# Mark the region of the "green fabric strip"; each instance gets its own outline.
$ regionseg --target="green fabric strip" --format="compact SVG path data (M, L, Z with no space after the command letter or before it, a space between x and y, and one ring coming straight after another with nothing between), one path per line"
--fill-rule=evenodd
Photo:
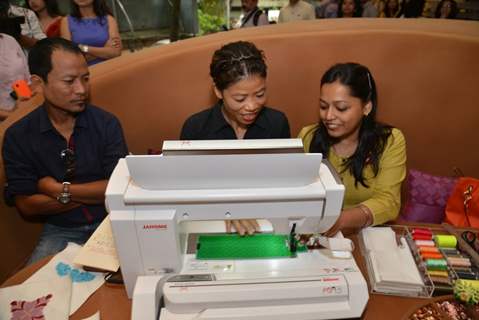
M282 258L294 256L296 255L291 253L289 247L289 236L285 235L267 234L259 234L244 236L240 236L236 234L217 234L213 235L200 235L198 239L196 259L250 259L273 258Z

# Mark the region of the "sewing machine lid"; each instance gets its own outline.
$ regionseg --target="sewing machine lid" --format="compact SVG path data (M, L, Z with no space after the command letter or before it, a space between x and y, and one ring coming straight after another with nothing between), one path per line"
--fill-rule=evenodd
M289 153L285 154L261 154L247 155L243 154L219 155L143 156L127 156L126 160L129 171L134 184L143 189L150 190L194 190L217 189L241 189L305 187L319 181L319 170L322 158L321 154Z

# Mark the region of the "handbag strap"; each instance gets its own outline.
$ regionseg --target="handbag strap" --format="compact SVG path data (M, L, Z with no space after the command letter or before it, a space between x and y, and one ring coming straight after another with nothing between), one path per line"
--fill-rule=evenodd
M473 185L467 185L464 192L463 191L464 200L463 205L464 203L464 210L468 226L472 226L471 225L468 214L469 208L469 203L472 199Z

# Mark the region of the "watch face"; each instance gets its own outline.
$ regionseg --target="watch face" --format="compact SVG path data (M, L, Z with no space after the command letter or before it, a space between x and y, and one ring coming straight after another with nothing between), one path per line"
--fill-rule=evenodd
M69 193L61 193L59 197L58 196L58 201L62 204L68 204L70 201L71 200L70 195Z

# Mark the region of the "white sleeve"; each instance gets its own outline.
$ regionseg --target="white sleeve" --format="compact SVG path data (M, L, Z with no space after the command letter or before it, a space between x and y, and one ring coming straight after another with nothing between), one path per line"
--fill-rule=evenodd
M33 11L25 8L22 8L23 14L25 17L25 23L21 25L22 32L22 36L23 35L34 38L38 40L45 38L46 38L46 36L42 30L39 21L37 17Z
M269 21L267 15L264 13L262 13L259 18L258 21L257 25L259 26L264 25L268 25L269 23Z

